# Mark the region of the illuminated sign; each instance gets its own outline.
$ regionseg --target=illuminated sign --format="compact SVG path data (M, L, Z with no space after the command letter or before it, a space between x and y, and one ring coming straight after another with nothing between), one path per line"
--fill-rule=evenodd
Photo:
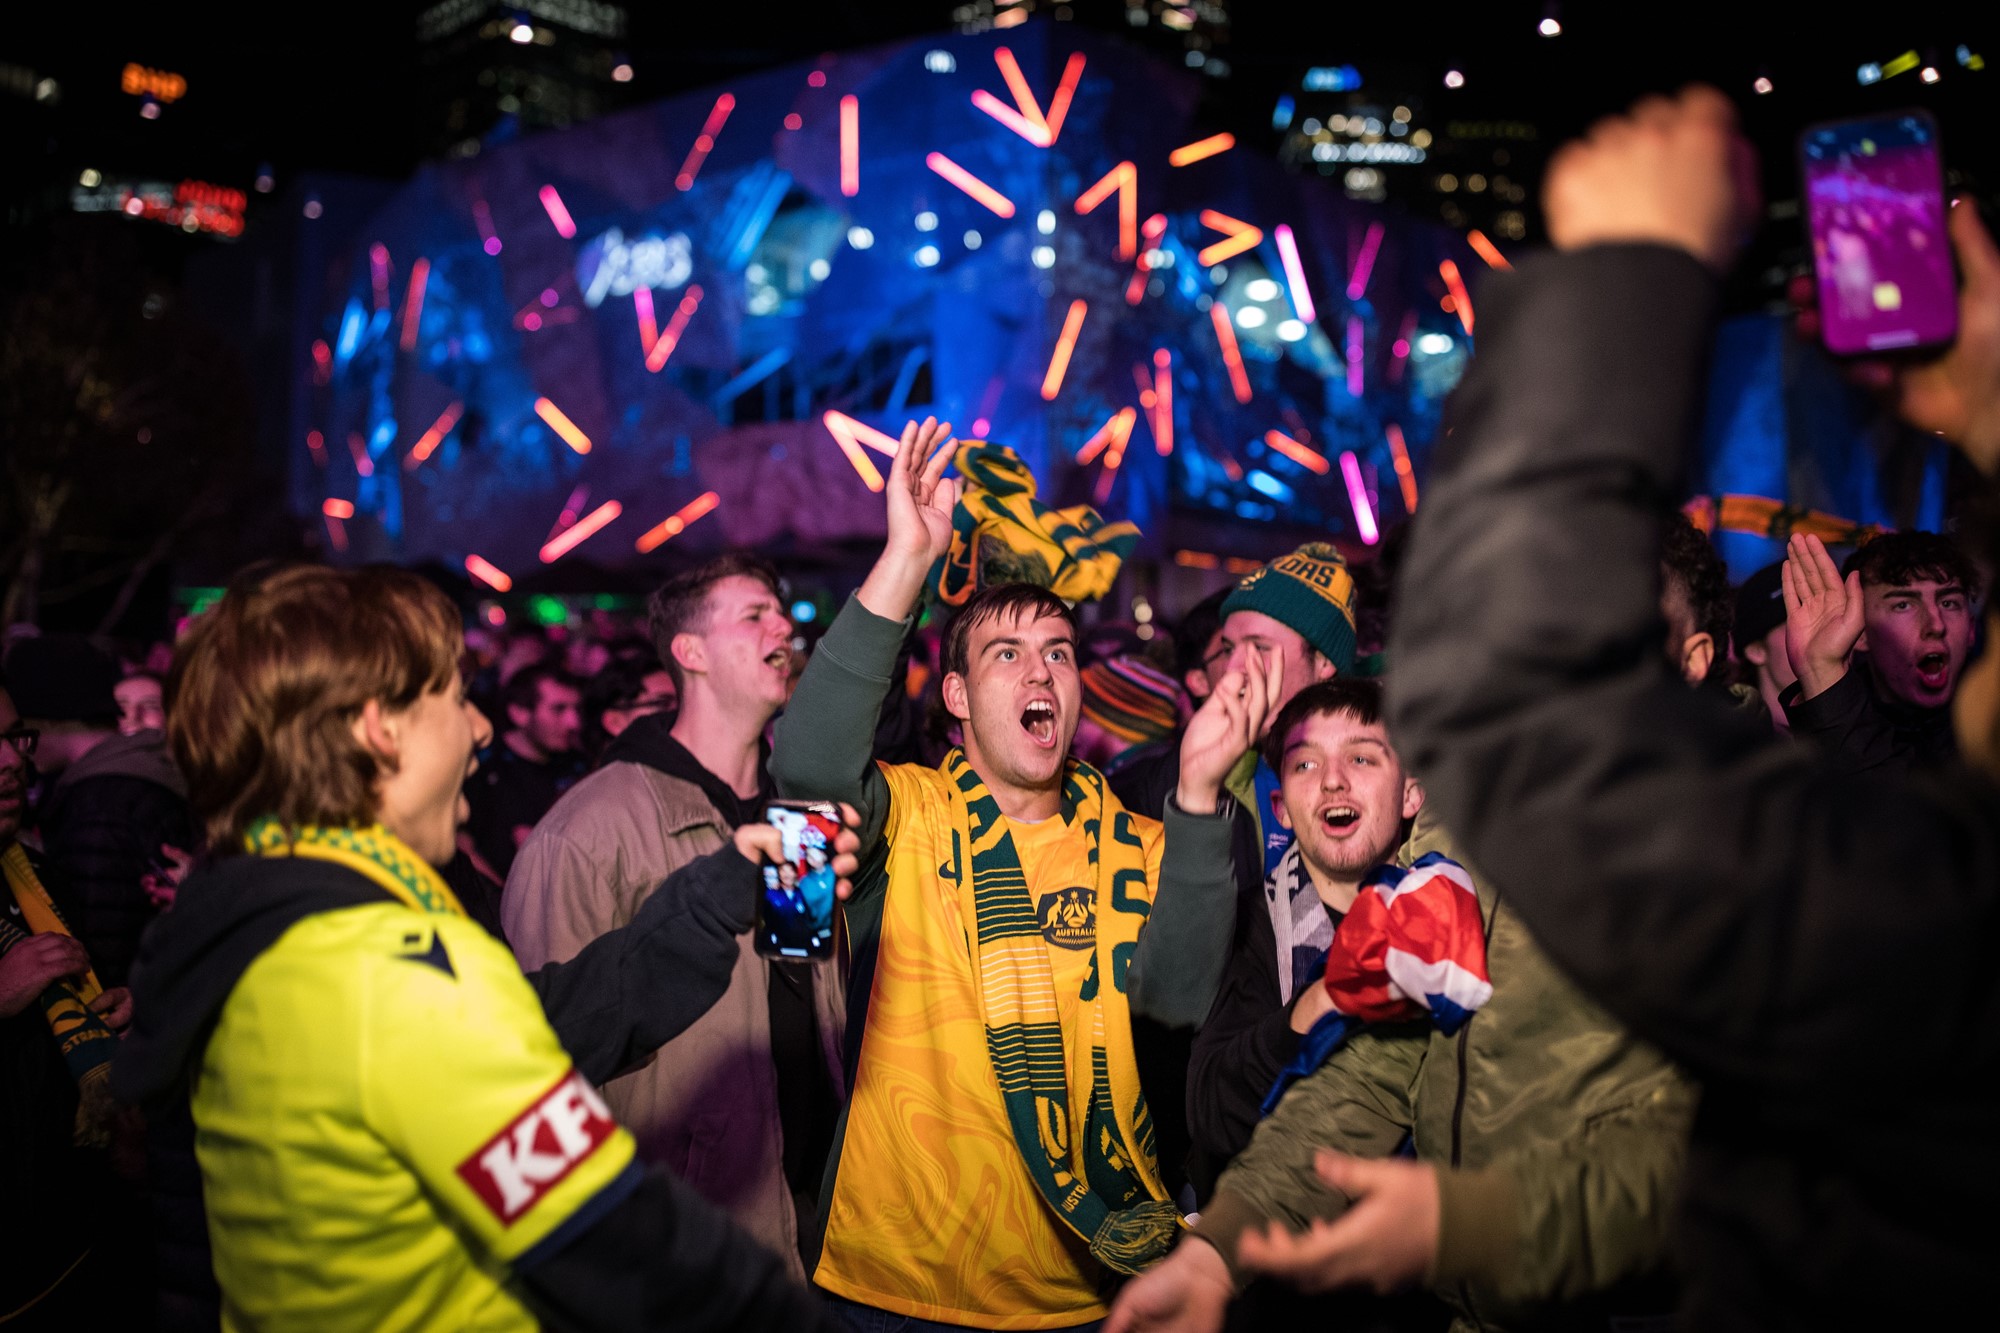
M128 63L122 71L121 88L125 93L136 96L150 96L160 103L172 103L186 94L187 86L185 78L177 74L156 70L134 63Z
M71 205L76 212L118 212L130 217L159 222L191 233L200 232L230 238L243 234L247 199L244 192L190 179L175 185L152 181L122 182L99 177L95 185L72 188Z
M625 297L640 288L676 289L686 283L692 274L692 248L687 234L678 232L663 236L653 232L628 241L619 228L610 228L586 246L578 257L577 280L587 306L595 308L608 296Z

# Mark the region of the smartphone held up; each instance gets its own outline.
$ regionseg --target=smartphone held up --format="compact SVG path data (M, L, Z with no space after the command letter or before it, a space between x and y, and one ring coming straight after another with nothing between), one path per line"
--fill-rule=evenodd
M763 819L780 832L782 861L763 866L763 889L758 898L754 929L754 947L765 956L815 960L832 955L835 931L836 872L833 866L836 841L843 824L838 806L826 801L778 800L766 804Z
M1825 347L1837 356L1860 356L1945 346L1956 338L1958 302L1936 123L1928 113L1915 109L1810 126L1800 139L1805 215L1816 270L1820 324Z

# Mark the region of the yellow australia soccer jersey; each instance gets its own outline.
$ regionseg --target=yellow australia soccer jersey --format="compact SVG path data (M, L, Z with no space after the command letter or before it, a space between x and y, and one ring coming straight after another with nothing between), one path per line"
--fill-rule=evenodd
M1040 1193L1020 1155L988 1052L985 1026L968 961L974 923L964 917L957 875L971 873L955 856L949 804L936 770L897 765L884 768L892 793L887 822L888 871L874 978L815 1283L849 1300L917 1318L989 1329L1057 1329L1104 1317L1110 1277ZM1081 992L1090 971L1096 936L1088 839L1058 816L1035 824L1009 823L1050 956L1066 1050L1093 1041ZM1148 885L1157 883L1164 840L1158 822L1132 819L1144 843ZM1068 1096L1079 1117L1091 1091L1071 1080ZM1072 1149L1081 1171L1081 1137Z
M584 1225L638 1182L633 1144L565 1054L508 950L471 920L382 903L325 912L300 920L244 971L221 1014L194 1083L192 1107L225 1328L326 1333L396 1330L533 1330L539 1323L504 1284L508 1265L567 1222Z

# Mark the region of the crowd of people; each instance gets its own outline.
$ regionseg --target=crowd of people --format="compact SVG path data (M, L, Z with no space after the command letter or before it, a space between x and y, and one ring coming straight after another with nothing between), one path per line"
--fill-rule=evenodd
M777 570L747 553L715 558L665 582L637 622L471 630L442 590L395 568L258 567L168 644L133 651L20 626L0 659L0 1016L10 1189L0 1321L23 1329L1072 1329L1200 1331L1317 1323L1374 1330L1925 1325L1973 1297L1983 1267L2000 1000L1983 948L2000 871L2000 657L1980 650L1995 553L1926 531L1881 534L1837 561L1809 534L1736 588L1707 536L1675 510L1717 287L1749 205L1728 104L1696 89L1605 123L1550 166L1550 252L1493 279L1479 349L1394 582L1317 542L1280 555L1145 638L1089 622L1052 586L1001 580L939 596L963 504L949 425L910 422L887 477L885 545L810 652ZM1886 372L1898 411L1956 443L1989 478L2000 465L2000 252L1968 203L1951 216L1965 287L1960 339L1946 356ZM766 807L784 797L836 803L838 924L830 957L772 957L752 940L763 869L785 859Z

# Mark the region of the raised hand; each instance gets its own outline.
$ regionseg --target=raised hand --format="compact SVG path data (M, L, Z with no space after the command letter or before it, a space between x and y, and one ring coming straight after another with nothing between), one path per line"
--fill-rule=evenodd
M1322 1181L1352 1198L1351 1207L1336 1221L1315 1221L1307 1232L1295 1235L1274 1222L1264 1232L1246 1231L1239 1242L1238 1259L1243 1268L1288 1280L1308 1292L1321 1292L1344 1286L1366 1285L1383 1294L1423 1278L1435 1260L1440 1228L1441 1207L1436 1170L1431 1164L1398 1159L1358 1159L1323 1149L1317 1155L1316 1170Z
M62 978L78 976L89 969L90 963L86 950L77 940L67 935L51 932L35 934L16 944L0 957L0 1018L10 1017L21 1012L34 1002L49 985Z
M932 563L949 548L952 516L959 495L959 483L942 477L955 455L956 442L950 435L950 423L927 418L921 424L913 420L904 427L886 484L888 536L882 555L856 595L865 608L884 618L901 619L914 607Z
M1734 106L1714 88L1695 86L1674 97L1649 97L1637 103L1627 115L1607 117L1594 125L1585 137L1561 149L1544 177L1544 211L1549 234L1558 250L1608 243L1647 242L1681 247L1715 270L1727 269L1756 214L1758 203L1754 152L1738 131Z
M1786 609L1787 653L1801 686L1802 698L1812 699L1839 681L1848 669L1849 659L1863 631L1863 602L1858 571L1843 580L1823 542L1816 536L1801 534L1791 537L1781 575Z
M1243 670L1226 672L1200 710L1191 719L1182 737L1177 804L1190 814L1214 814L1219 804L1222 786L1232 768L1260 739L1274 701L1282 697L1283 663L1281 656L1272 653L1267 664L1262 655L1251 653Z

